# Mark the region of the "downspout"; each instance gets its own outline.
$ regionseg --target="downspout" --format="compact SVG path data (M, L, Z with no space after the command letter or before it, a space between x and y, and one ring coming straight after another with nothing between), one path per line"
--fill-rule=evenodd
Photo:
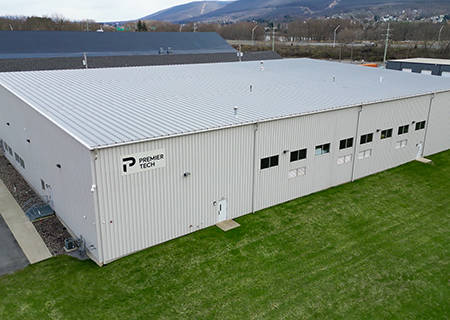
M93 183L92 185L91 192L93 193L94 201L94 208L96 219L97 240L98 242L97 247L99 255L99 259L98 263L101 267L104 263L104 257L103 246L101 226L100 211L98 192L97 177L97 171L96 162L98 155L98 150L94 149L91 153L91 171Z
M258 123L255 123L254 129L253 144L253 167L252 186L252 211L250 212L254 213L255 211L255 195L256 177L256 167L257 169L256 162L257 164L256 157L256 151L257 133L259 125Z
M351 180L352 182L356 179L354 179L354 175L356 167L356 152L358 144L358 137L360 121L360 117L362 110L363 106L361 105L359 108L358 113L356 129L355 136L354 142L355 141L353 152L353 162L351 176Z
M432 103L435 97L435 93L434 93L430 96L430 100L428 112L426 123L425 131L424 135L423 144L422 152L421 156L424 156L424 154L426 146L425 147L427 135L429 125L429 121L432 107Z

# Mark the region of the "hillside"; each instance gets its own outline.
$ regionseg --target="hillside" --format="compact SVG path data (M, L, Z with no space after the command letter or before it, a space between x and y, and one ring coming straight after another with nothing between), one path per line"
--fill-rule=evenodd
M155 20L162 20L174 22L211 21L265 19L289 17L313 17L328 16L333 14L354 12L369 11L375 14L379 14L391 12L395 10L412 9L443 14L450 13L450 0L238 0L229 2L213 1L208 1L194 2L179 6L173 7L145 17L142 19Z
M198 1L176 6L145 16L140 19L142 20L154 20L172 22L177 22L192 19L212 12L222 8L231 3L232 2L226 1Z

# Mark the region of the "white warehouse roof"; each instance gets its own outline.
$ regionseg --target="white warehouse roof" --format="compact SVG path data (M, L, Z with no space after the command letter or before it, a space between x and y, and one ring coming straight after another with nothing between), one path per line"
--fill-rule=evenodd
M445 78L351 65L347 64L306 59L286 59L282 60L265 61L263 72L259 62L251 62L211 64L76 70L44 71L0 73L0 84L55 123L90 149L238 125L358 105L435 92L450 90L450 80ZM238 107L236 117L233 108Z

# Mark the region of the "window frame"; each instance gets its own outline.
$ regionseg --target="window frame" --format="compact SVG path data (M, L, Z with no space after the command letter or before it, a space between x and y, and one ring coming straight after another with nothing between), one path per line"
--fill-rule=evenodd
M398 127L398 135L402 135L408 133L409 131L409 124L405 125L403 125Z
M391 128L387 129L381 130L380 135L380 139L382 140L387 139L392 137L393 133L393 128Z
M417 122L416 121L415 127L415 131L417 131L425 129L426 125L426 120L421 121Z
M360 136L360 145L365 144L373 142L373 132L371 133L364 134ZM368 141L368 139L370 136L370 141ZM364 143L363 141L364 138Z
M353 143L354 137L349 137L351 138L348 138L340 140L339 146L339 150L342 150L353 147ZM344 145L344 146L341 145L345 144Z
M271 156L263 158L260 159L260 170L263 170L278 166L279 164L279 155L274 155L272 156ZM263 168L263 161L268 161L268 166L264 166Z
M307 148L302 148L304 149L301 149L290 152L290 162L294 162L306 159L307 157Z
M331 151L331 143L324 143L326 144L317 145L315 148L315 155L317 156L326 155L324 154L329 154ZM326 152L323 151L326 150L324 147L327 147L327 150ZM317 149L318 151L320 148L320 153L317 153Z

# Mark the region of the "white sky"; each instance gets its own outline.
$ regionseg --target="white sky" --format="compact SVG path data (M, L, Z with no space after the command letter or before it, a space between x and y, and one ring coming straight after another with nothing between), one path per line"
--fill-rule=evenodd
M40 16L45 15L50 16L54 14L62 15L67 18L75 20L88 19L93 19L97 21L106 21L127 20L136 19L169 7L193 1L194 0L0 0L0 16L11 15L16 15L25 16L36 15Z

